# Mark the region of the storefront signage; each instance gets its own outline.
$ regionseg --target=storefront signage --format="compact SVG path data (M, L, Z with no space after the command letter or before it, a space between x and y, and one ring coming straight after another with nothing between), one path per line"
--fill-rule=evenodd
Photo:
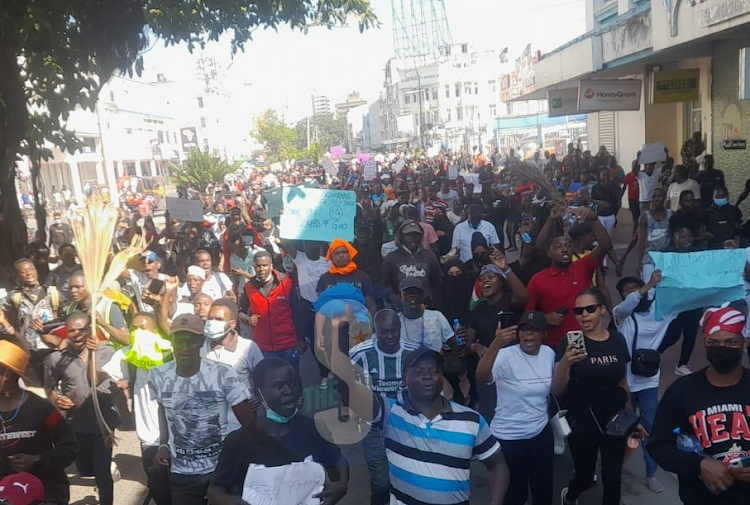
M568 89L549 90L547 95L548 101L548 117L555 117L578 114L578 90L575 88L566 88Z
M540 51L532 51L529 44L516 62L515 68L512 72L501 77L501 100L507 102L519 97L532 93L536 90L534 65L538 62L541 56Z
M193 149L198 148L196 128L194 127L183 127L180 131L183 150L186 154Z
M699 10L697 17L699 27L705 27L712 26L737 17L750 13L750 0L722 0Z
M685 70L657 72L653 73L653 84L652 103L656 104L663 103L691 101L696 101L700 99L699 87L700 69L689 69Z
M723 143L723 150L747 150L747 139L725 139Z
M642 79L595 79L593 80L581 80L578 89L578 111L583 112L634 110L640 110Z

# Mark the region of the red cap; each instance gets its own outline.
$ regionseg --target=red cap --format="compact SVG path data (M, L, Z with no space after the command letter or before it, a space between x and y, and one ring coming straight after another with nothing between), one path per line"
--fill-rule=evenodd
M724 330L736 334L742 335L745 325L745 316L739 311L731 307L725 307L716 309L708 309L703 316L701 322L704 334L707 338L718 331Z
M29 473L22 472L9 475L0 480L0 500L3 500L11 505L28 505L45 500L45 494L43 485L39 478Z

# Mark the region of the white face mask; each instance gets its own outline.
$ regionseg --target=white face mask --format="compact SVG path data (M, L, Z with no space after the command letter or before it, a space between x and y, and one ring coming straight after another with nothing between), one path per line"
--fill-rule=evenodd
M54 219L54 224L57 224L58 225L62 223L62 220L60 219Z
M226 324L224 321L214 320L207 320L204 326L204 334L209 340L213 340L215 341L220 340L227 334Z

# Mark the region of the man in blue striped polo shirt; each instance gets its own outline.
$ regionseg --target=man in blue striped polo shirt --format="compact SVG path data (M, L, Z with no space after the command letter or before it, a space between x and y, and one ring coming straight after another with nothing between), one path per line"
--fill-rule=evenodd
M470 498L470 465L472 460L479 460L488 467L491 505L502 505L509 480L508 468L498 442L491 435L488 424L476 411L445 399L441 394L443 388L442 357L439 353L421 345L404 359L404 375L407 391L402 402L395 399L384 400L356 382L351 363L343 353L334 352L332 358L332 370L349 385L350 407L366 420L372 412L372 421L382 424L390 473L391 491L391 505L468 505ZM344 322L339 325L339 335L348 335L348 324Z

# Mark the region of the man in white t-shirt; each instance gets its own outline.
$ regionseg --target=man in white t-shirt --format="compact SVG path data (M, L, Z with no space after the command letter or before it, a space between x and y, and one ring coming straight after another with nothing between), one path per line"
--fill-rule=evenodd
M640 165L636 164L637 175L636 175L639 185L639 201L641 213L645 213L650 208L654 190L662 173L662 167L656 169L656 163L648 163L642 171L640 169Z
M225 297L227 292L231 291L233 286L231 281L227 275L214 269L213 268L211 255L208 251L200 250L194 254L195 265L203 268L206 273L206 277L203 285L202 292L206 294L215 300Z
M700 199L700 185L694 180L689 178L687 168L683 165L677 165L673 171L673 182L669 185L667 195L667 208L674 212L680 209L679 198L681 193L686 190L689 190L693 192L695 201Z
M252 425L255 421L255 415L249 401L250 395L248 385L242 384L233 368L225 364L200 358L205 341L203 323L197 315L183 314L173 320L170 332L174 350L174 361L150 370L148 384L151 395L159 405L160 431L160 443L155 459L160 466L170 466L170 485L173 505L205 505L205 498L211 475L216 467L224 440L228 433L230 410L234 413L242 425Z
M424 288L421 278L413 277L405 277L399 285L403 307L403 312L400 316L401 328L401 338L429 348L437 352L441 352L445 344L452 348L457 348L456 340L453 329L445 317L440 311L424 309Z
M441 184L441 190L437 194L438 199L439 199L447 204L449 209L452 209L455 202L460 200L458 193L454 190L450 188L450 180L443 180Z
M186 277L186 281L177 289L176 307L174 312L174 316L181 314L193 314L195 299L198 294L202 293L205 280L205 271L201 268L192 264L187 270Z
M254 383L253 378L253 372L255 367L263 358L261 350L252 340L241 337L237 331L238 315L238 308L236 303L226 297L213 302L204 326L205 344L201 352L201 357L231 366L237 374L240 383L248 385L251 391ZM240 428L240 424L233 412L230 411L228 417L228 432L232 432Z

